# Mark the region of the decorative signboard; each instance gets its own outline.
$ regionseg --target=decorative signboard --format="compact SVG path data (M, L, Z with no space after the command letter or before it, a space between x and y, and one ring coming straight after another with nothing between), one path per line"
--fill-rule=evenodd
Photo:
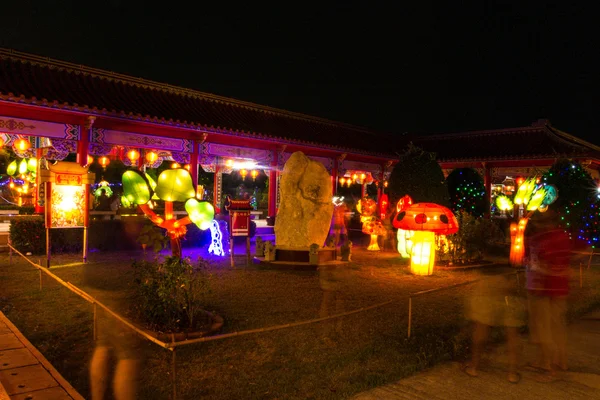
M89 221L88 215L89 191L89 184L94 182L95 174L88 173L88 169L72 162L59 162L49 166L49 170L41 169L39 177L40 181L40 185L44 185L46 211L45 215L46 229L61 228L87 228Z
M231 222L231 236L246 236L246 237L250 235L250 211L254 209L250 204L250 200L231 200L228 209L230 214Z

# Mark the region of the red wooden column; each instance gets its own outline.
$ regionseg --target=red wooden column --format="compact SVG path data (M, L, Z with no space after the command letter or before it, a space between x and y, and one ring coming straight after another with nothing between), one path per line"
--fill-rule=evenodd
M80 133L80 137L77 144L77 155L76 160L79 165L83 167L88 164L87 159L88 155L89 139L94 122L96 118L92 116L88 116L86 121L82 127L82 129Z
M337 192L338 174L338 163L337 158L333 157L333 164L331 176L332 182L332 196L335 196Z
M198 180L198 158L199 160L198 153L198 149L199 145L194 140L193 142L193 147L192 152L190 156L190 172L194 188L196 193L199 193L197 192Z
M491 218L491 169L485 162L481 164L483 164L484 176L485 198L485 205L486 209L484 216L486 218Z
M219 213L221 212L221 208L222 186L222 173L220 170L219 157L215 157L215 165L213 193L214 193L214 207L216 212Z
M277 185L277 181L278 155L278 151L272 151L272 157L270 165L269 174L269 181L268 204L268 217L275 217L277 212L277 192L278 190Z

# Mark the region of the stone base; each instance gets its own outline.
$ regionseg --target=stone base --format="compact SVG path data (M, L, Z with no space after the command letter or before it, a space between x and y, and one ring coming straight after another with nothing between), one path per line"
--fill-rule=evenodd
M275 260L271 261L266 261L264 257L254 257L254 263L261 265L284 269L301 270L315 270L321 265L342 265L348 262L338 261L337 256L338 250L334 248L322 248L318 250L317 264L311 264L310 261L309 249L279 248L277 247L275 251Z

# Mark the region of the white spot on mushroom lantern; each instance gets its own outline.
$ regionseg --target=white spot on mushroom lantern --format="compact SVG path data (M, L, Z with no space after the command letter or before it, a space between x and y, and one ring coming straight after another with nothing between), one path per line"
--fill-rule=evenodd
M410 268L412 273L418 275L432 275L435 261L435 234L452 234L458 232L458 223L452 211L445 207L432 203L418 203L412 205L405 210L397 214L395 218L394 225L400 229L408 230L416 232L412 238L413 244L411 254L411 264Z

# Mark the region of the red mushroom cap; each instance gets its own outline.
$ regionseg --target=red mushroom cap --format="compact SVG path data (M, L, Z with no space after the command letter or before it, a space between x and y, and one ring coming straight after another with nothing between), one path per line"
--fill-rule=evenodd
M428 231L440 234L452 234L458 232L458 222L452 211L445 207L432 203L417 203L396 215L393 221L393 226L399 229L417 231Z

